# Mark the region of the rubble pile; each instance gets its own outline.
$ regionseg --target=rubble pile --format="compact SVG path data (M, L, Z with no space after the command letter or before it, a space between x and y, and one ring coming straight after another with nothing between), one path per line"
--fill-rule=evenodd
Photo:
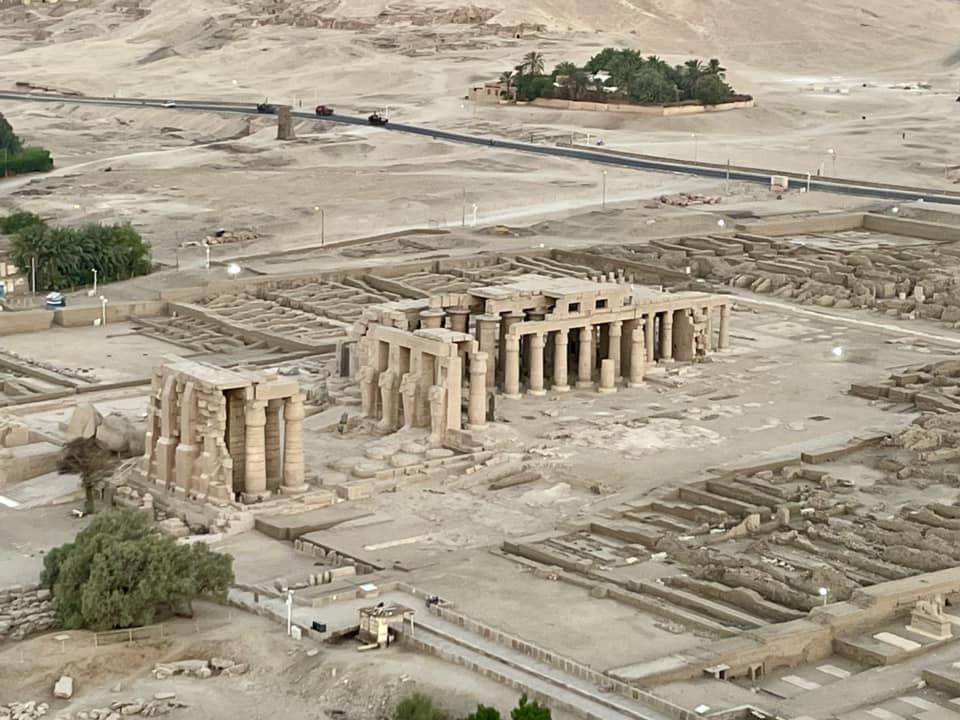
M228 659L215 657L209 660L195 659L190 659L167 663L157 663L152 672L156 679L166 679L172 676L179 675L200 679L206 679L216 675L224 675L230 677L242 675L249 671L249 665L245 663L238 663Z
M44 717L48 714L49 707L47 703L38 703L34 701L27 702L16 702L5 705L0 705L0 720L33 720Z
M691 205L712 204L719 204L722 199L718 196L705 196L701 194L682 192L670 195L662 195L658 198L658 202L663 205L667 205L679 207L686 207Z

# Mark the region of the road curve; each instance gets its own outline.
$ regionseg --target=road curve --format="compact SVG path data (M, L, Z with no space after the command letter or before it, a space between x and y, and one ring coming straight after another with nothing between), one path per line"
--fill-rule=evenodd
M921 201L960 206L960 192L833 178L810 178L796 173L767 169L722 166L710 163L684 161L612 151L527 143L442 130L421 126L391 122L376 129L419 135L434 139L548 156L587 161L603 165L658 172L675 173L758 184L769 186L771 176L785 176L811 190L895 201ZM86 104L104 106L163 108L163 99L102 98L79 96L40 95L25 93L0 93L0 100L54 103ZM248 114L257 114L255 105L218 101L177 101L177 106L169 110ZM299 119L319 120L353 125L368 126L367 118L336 114L320 118L311 112L291 111L291 115Z

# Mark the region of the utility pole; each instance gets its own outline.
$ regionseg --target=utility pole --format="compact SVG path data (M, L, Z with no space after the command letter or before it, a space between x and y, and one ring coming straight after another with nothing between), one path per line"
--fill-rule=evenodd
M462 201L462 219L461 226L466 228L466 213L467 195L466 190L467 189L463 188Z
M34 296L36 293L36 287L37 283L36 278L36 256L31 256L31 292Z

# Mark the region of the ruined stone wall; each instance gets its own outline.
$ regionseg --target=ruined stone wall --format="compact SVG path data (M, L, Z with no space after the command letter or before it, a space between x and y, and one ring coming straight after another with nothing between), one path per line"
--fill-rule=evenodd
M38 585L22 585L0 590L0 641L8 639L21 640L29 635L54 629L60 626L60 619L50 590L40 588Z

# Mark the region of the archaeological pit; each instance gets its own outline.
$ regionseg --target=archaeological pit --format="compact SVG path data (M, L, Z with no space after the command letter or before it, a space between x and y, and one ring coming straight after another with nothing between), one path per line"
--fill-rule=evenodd
M398 246L373 263L358 244L333 262L321 250L296 255L297 272L212 281L203 287L165 289L148 303L113 303L107 329L92 327L82 306L35 317L51 338L151 344L135 363L118 350L113 374L27 358L26 337L10 333L0 459L27 454L21 447L46 443L54 450L72 436L92 433L115 439L129 457L108 492L116 504L152 512L172 535L199 535L238 558L236 603L284 620L285 587L296 589L295 621L321 640L356 631L360 611L382 601L415 608L416 634L402 638L410 647L478 668L477 651L505 677L518 664L537 669L511 680L578 718L611 707L626 717L824 717L828 690L843 720L879 717L937 718L960 694L950 663L960 661L951 611L960 600L958 485L960 481L960 371L956 368L960 221L938 210L906 205L803 216L741 217L720 231L648 239L577 237L539 248L534 229L516 235L515 249L471 253L461 240ZM20 474L0 492L12 502L45 496ZM0 314L0 329L30 326L35 310ZM552 696L537 683L552 675L577 697ZM876 668L890 669L888 688L867 682Z

